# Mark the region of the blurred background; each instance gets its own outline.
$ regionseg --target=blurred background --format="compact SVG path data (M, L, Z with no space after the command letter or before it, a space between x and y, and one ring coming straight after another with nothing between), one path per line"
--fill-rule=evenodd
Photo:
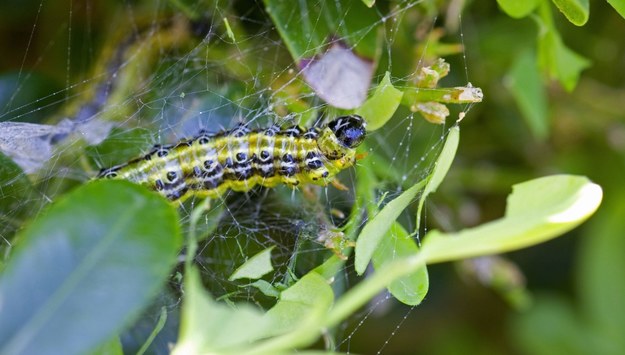
M429 226L449 231L477 225L502 216L511 185L541 176L560 173L585 175L604 188L604 202L595 216L581 227L546 244L494 258L455 264L430 266L430 292L421 306L410 308L389 299L369 313L356 314L343 331L346 337L341 349L355 353L426 354L488 353L549 354L625 354L625 306L625 98L625 20L605 1L591 1L589 22L580 27L573 25L551 4L547 5L562 43L577 55L567 56L570 72L559 76L539 65L546 50L538 39L543 24L537 13L517 20L505 14L494 0L466 1L423 1L401 8L396 37L387 38L376 76L390 70L393 78L404 78L433 55L443 55L453 68L445 86L465 85L467 81L484 90L484 102L470 107L463 122L460 146L452 169L427 208ZM98 82L92 71L106 51L116 47L111 23L138 26L181 15L192 5L173 0L156 6L139 1L57 1L2 0L0 10L0 121L54 123ZM213 18L232 18L235 36L245 32L240 50L256 55L265 44L283 55L271 62L266 56L256 60L258 73L282 74L289 61L262 3L252 1L210 2L204 5ZM171 63L187 58L186 45L148 55L145 62L164 54ZM440 134L440 128L418 119L416 138ZM199 64L207 73L213 64L233 65L217 53L210 64ZM211 33L210 25L195 23L192 33ZM383 14L398 5L393 2L382 2L377 11ZM144 75L154 84L160 81L157 64L153 73ZM216 86L227 80L217 75L204 78ZM395 132L380 133L378 140L388 140ZM165 49L167 39L159 37L154 43ZM425 148L413 148L415 154L420 154ZM403 120L402 128L413 121ZM411 113L399 111L406 118Z

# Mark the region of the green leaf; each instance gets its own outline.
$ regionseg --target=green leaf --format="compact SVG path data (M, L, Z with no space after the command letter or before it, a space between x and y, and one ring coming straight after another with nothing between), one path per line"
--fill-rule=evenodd
M14 161L0 152L0 213L3 217L11 214L15 214L15 209L33 208L27 204L30 195L34 190L27 176Z
M625 18L625 1L621 0L607 0L608 3L624 18Z
M236 43L236 39L234 33L231 28L228 20L225 16L223 19L224 26L226 27L226 31L228 38L233 42L231 43Z
M582 325L573 308L569 303L559 297L551 296L542 296L537 298L534 306L526 312L518 314L511 323L511 331L515 338L518 348L527 354L545 355L557 353L564 353L572 355L590 354L594 353L607 354L596 347L591 343L592 333Z
M376 0L362 0L362 1L366 6L370 8L374 6Z
M535 137L542 140L546 139L549 133L549 126L547 108L547 101L545 89L541 81L541 76L535 59L535 55L528 50L518 56L510 72L507 77L506 83L509 89L512 93L527 124Z
M280 292L270 283L264 280L256 280L256 281L248 285L254 287L261 291L264 295L271 297L277 298L280 296Z
M182 309L180 332L178 343L172 353L181 354L216 353L228 351L235 353L233 349L247 347L252 341L262 338L271 327L271 322L258 310L246 304L240 304L234 309L224 304L215 302L202 286L199 273L196 268L189 268L186 274L184 283L185 287L185 299Z
M600 204L602 197L602 188L583 177L564 175L555 175L534 180L513 186L513 193L508 197L506 214L503 218L472 228L455 233L442 233L438 231L432 231L426 235L421 252L425 254L429 264L467 258L483 255L501 253L525 247L549 240L577 226L593 214Z
M149 349L157 335L162 331L166 324L167 320L167 309L164 305L161 309L161 312L158 320L154 328L140 348L135 355L142 355Z
M357 109L355 113L366 119L368 125L367 128L368 131L373 131L384 126L393 115L397 109L401 101L403 94L400 90L394 88L390 80L390 73L387 71L382 81L377 87L372 97L368 98L362 106Z
M31 198L35 191L26 175L19 166L6 156L0 153L0 236L11 242L13 233L22 226L23 219L27 217L31 212L39 210L39 200ZM0 252L6 245L6 243L0 243ZM0 262L0 270L2 269Z
M114 336L108 341L91 352L91 355L124 355L122 345L120 340L118 336Z
M521 18L526 16L532 12L537 6L540 0L497 0L497 2L501 8L505 13L511 17L516 18Z
M258 279L270 272L273 271L273 267L271 263L271 252L274 246L267 248L248 259L247 261L236 269L230 277L229 280L231 281L243 278L254 279Z
M124 163L132 159L137 157L151 147L153 139L152 134L148 130L140 128L130 129L125 129L115 128L110 133L108 137L99 144L94 146L88 146L85 150L87 156L94 166L103 167L108 167Z
M415 242L402 226L396 221L388 232L388 235L383 238L375 252L372 259L375 269L378 270L385 265L395 260L413 255L418 252L418 248ZM424 266L415 272L397 279L390 283L388 287L389 292L402 303L409 305L417 305L421 303L427 293L429 286L429 282L427 268Z
M404 209L412 202L417 194L424 187L424 181L421 181L402 193L402 194L390 202L372 219L364 226L357 239L357 243L355 249L355 260L354 264L356 270L359 275L363 274L376 249L383 238Z
M506 216L502 219L456 233L445 234L438 231L432 231L427 234L423 245L418 253L387 264L346 293L337 302L325 318L324 327L333 327L348 317L393 281L417 271L426 264L455 260L515 250L543 242L565 233L580 224L594 213L601 201L602 195L601 188L584 177L568 175L559 175L532 180L515 186L513 192L509 197Z
M332 106L343 109L354 109L362 105L366 99L373 75L375 63L380 54L378 37L382 24L378 10L367 8L361 1L340 0L320 3L314 0L291 1L275 0L265 0L266 9L290 53L301 70L300 74L319 97Z
M581 26L585 24L588 20L589 16L589 0L552 0L553 2L558 8L565 16L570 22L577 26Z
M310 272L303 277L286 290L281 293L279 302L265 314L266 318L271 320L271 329L267 329L268 335L275 335L287 333L294 330L299 326L316 323L330 308L332 304L334 296L331 288L323 277L315 272Z
M257 340L277 335L301 334L292 338L297 342L308 341L318 335L310 330L309 325L318 324L331 306L333 299L333 292L324 278L313 272L306 275L289 288L280 294L280 299L273 308L264 314L246 304L237 304L235 308L215 302L203 288L197 268L190 268L185 278L186 299L183 305L179 341L172 354L219 353L242 353L251 350L257 353L275 353L293 348L288 342L268 340L264 343Z
M368 59L372 60L378 56L377 43L377 30L380 26L379 15L376 10L367 8L363 3L355 1L341 0L321 4L313 0L294 1L272 0L265 0L266 10L272 19L293 58L298 62L305 58L311 58L323 52L326 44L333 38L338 38L346 42L349 47L355 47L356 52Z
M625 339L620 335L625 326L625 309L613 306L619 303L625 293L625 277L615 277L614 270L625 270L625 239L622 234L625 229L625 204L623 204L624 193L620 191L613 191L611 195L606 195L606 203L588 225L580 248L580 263L578 287L584 313L584 319L590 320L605 337L610 338L610 343L618 345L621 349L625 348Z
M423 206L428 195L436 191L436 190L446 175L454 159L459 142L459 126L457 125L450 129L446 139L445 144L435 164L433 171L430 176L424 189L423 193L420 198L417 212L416 225L417 231L420 227L420 223Z
M160 196L127 181L98 181L81 187L52 205L42 216L20 233L20 243L0 278L0 320L0 353L22 354L29 353L45 354L52 353L74 354L86 352L117 334L125 324L138 314L161 286L175 263L181 243L176 211L170 203Z
M590 66L590 61L569 49L565 46L556 29L551 18L551 12L546 4L541 7L541 18L536 20L539 24L541 28L539 32L538 43L538 62L542 69L547 71L550 77L557 79L567 91L572 91L575 87L579 78L581 71Z

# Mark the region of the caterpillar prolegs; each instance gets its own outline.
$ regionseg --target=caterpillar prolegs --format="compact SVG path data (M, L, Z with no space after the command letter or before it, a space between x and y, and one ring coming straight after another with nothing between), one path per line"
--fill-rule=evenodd
M281 183L293 187L303 184L327 185L338 172L353 165L356 159L355 148L362 143L366 135L366 123L359 115L350 115L336 118L324 126L305 130L298 126L283 128L274 126L261 130L252 130L242 124L231 130L214 134L202 132L196 137L170 145L157 145L147 155L101 171L97 177L123 179L150 187L173 201L182 201L192 196L215 198L229 190L238 191L248 191L255 186L274 187Z

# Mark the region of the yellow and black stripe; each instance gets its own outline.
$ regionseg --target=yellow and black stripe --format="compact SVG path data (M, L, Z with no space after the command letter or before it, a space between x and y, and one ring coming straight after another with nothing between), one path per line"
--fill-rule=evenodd
M232 130L215 134L203 132L192 139L166 146L157 145L146 155L121 165L102 170L97 177L124 179L148 186L174 201L182 201L191 196L215 198L229 190L246 191L257 185L273 187L281 183L294 187L303 184L327 185L338 172L355 164L355 149L364 139L366 134L365 121L357 115L338 117L325 126L308 130L295 126L282 129L276 126L254 131L242 124Z

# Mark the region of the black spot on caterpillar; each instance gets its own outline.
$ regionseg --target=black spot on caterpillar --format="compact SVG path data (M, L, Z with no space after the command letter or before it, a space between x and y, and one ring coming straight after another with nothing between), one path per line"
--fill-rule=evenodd
M229 190L238 191L248 191L256 185L272 187L282 183L292 187L303 184L327 185L338 172L353 165L355 161L355 148L362 143L366 135L366 123L359 115L350 115L336 118L324 126L307 130L294 126L281 129L275 126L262 130L251 130L242 124L232 130L212 135L204 131L190 140L184 140L172 145L157 145L147 155L101 171L98 178L124 179L150 187L173 201L182 201L191 196L216 198Z

